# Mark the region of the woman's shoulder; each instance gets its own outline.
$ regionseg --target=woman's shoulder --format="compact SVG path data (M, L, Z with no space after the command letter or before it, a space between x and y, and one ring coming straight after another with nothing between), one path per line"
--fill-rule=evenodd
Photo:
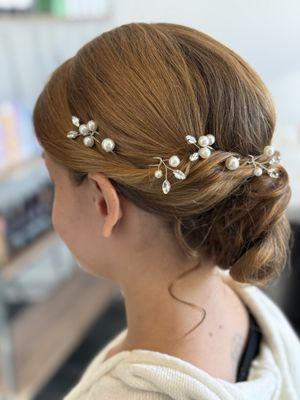
M238 295L247 306L258 322L259 320L264 325L268 323L271 324L276 321L281 323L283 328L288 330L293 329L290 322L282 309L266 292L263 287L258 286L251 284L241 283L231 278L227 271L222 273L223 279ZM293 330L294 334L296 332Z

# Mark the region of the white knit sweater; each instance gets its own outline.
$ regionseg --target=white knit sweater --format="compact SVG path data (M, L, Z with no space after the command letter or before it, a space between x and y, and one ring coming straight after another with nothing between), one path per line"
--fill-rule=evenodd
M298 337L281 309L257 286L241 284L233 280L225 273L224 278L248 306L255 317L263 333L260 352L252 362L247 381L232 383L212 376L203 370L179 358L163 353L141 349L136 349L117 353L103 362L104 356L109 349L121 341L126 334L127 327L117 335L95 356L82 375L79 381L62 400L168 400L172 399L183 400L300 400L300 342Z

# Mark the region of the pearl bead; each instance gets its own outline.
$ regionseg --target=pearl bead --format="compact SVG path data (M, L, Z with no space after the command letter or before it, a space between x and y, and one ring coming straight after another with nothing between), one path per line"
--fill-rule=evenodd
M86 136L83 138L83 142L85 146L89 147L93 147L94 143L94 138L90 136Z
M227 168L231 170L234 170L238 168L239 166L239 159L236 157L232 156L228 158L227 158L225 163Z
M91 131L95 131L97 129L97 125L95 121L91 120L87 122L87 126L90 132Z
M268 171L268 175L272 177L273 178L277 178L279 177L279 173L280 172L276 171L277 170L273 168L269 170Z
M199 137L198 141L199 145L203 147L208 146L210 141L208 137L205 135L203 135Z
M209 139L209 145L210 145L214 144L215 140L215 136L211 134L208 134L207 136Z
M79 126L79 132L83 135L87 135L89 132L88 128L86 124L83 124Z
M281 158L279 154L275 156L274 156L269 160L269 164L274 165L279 163Z
M101 145L103 149L107 152L109 152L113 150L115 146L115 144L113 140L109 138L105 138L102 142Z
M275 150L273 146L269 145L267 146L265 146L264 150L264 154L268 156L272 156L273 155Z
M156 170L154 173L155 177L157 178L161 178L163 174L161 170Z
M211 150L209 148L205 147L204 147L199 150L199 154L202 158L206 159L207 158L211 155Z
M169 165L172 167L176 167L180 164L180 160L178 156L176 155L174 155L170 157L168 161Z
M263 172L263 171L261 167L255 167L254 171L254 175L257 176L261 176Z

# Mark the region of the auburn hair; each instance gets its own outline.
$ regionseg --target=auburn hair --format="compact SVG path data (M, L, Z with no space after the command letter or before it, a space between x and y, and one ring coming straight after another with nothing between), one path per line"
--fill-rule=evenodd
M75 55L64 62L53 72L36 102L33 117L35 132L40 143L53 159L67 169L74 183L80 185L90 171L102 172L110 179L117 191L139 207L162 218L187 257L200 261L204 256L222 269L227 269L234 280L248 284L265 285L279 276L290 258L291 227L285 211L291 196L288 173L282 165L278 166L280 176L277 180L265 173L258 177L253 175L253 165L245 165L233 171L226 169L224 159L239 152L242 161L248 154L261 155L265 146L270 144L274 133L276 114L273 100L263 81L251 66L231 49L199 30L173 23L141 23L125 24L103 33L84 45ZM170 175L171 191L166 195L162 193L160 180L154 177L155 167L149 167L155 155L167 158L175 154L182 160L181 171L188 167L191 145L184 141L186 134L197 136L212 133L215 137L214 150L209 158L193 163L186 180L178 180ZM66 133L72 129L71 115L77 115L81 121L95 120L103 137L110 137L116 142L116 150L111 153L105 153L97 142L93 148L84 147L81 138L71 140L66 138Z

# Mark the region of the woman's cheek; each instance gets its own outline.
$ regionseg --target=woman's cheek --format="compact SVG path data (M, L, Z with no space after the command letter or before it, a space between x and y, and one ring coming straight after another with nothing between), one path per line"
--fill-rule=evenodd
M70 249L72 251L76 250L77 246L81 243L77 243L80 241L80 230L77 225L78 218L74 217L74 214L76 217L76 210L73 209L73 205L69 199L67 199L63 190L61 191L58 189L55 194L53 203L52 212L52 224L53 228L60 237Z
M56 201L54 196L53 206L52 204L51 220L53 229L57 232L57 225L56 208Z
M62 237L63 233L62 229L64 224L61 211L60 208L61 206L59 202L59 197L57 194L57 192L55 192L52 208L51 220L52 222L53 229Z

